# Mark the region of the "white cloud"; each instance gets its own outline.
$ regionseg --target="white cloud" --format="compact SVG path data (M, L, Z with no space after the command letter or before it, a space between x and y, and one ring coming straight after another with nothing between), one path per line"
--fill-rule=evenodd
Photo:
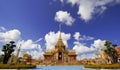
M40 44L38 44L36 43L42 40L42 38L40 38L37 40L35 42L30 39L26 40L27 41L23 40L20 41L21 37L21 32L19 30L15 29L7 31L6 32L7 29L3 27L0 27L0 42L1 42L5 44L9 42L10 41L15 41L17 45L17 48L20 46L21 43L21 51L19 56L22 56L23 55L22 52L25 51L29 54L32 55L33 58L38 59L41 57L43 60L43 51ZM15 56L17 52L17 49L14 51ZM3 54L2 50L1 52L0 50L0 54Z
M106 40L97 39L99 40L94 40L94 43L90 46L93 46L97 48L101 48L100 47L104 49L105 49L104 43L105 45Z
M73 50L75 50L78 55L77 58L77 60L82 59L80 60L85 59L93 59L97 56L94 54L98 49L98 48L92 46L88 47L83 44L79 42L74 42L74 45Z
M0 26L0 33L2 31L6 31L8 29L4 28L6 27Z
M116 3L120 3L120 0L116 0Z
M80 34L79 32L75 32L74 36L72 36L76 39L74 40L79 40Z
M17 43L17 47L19 47L21 43L21 51L26 51L28 54L33 55L31 56L35 59L39 59L39 57L43 58L43 51L40 44L38 44L30 39L26 41L23 41L25 40L20 41ZM20 56L22 56L24 55L20 53Z
M64 1L65 0L61 0L59 1L63 3Z
M76 5L78 6L78 12L77 13L80 17L82 19L87 22L88 21L92 19L94 15L98 14L96 15L101 14L109 7L107 6L110 6L112 4L120 4L120 0L67 0L67 3L71 3L73 5L71 6Z
M96 51L96 48L93 46L88 47L84 45L85 44L78 42L81 40L85 40L86 41L95 39L92 37L83 35L83 37L79 32L75 32L75 34L73 36L76 41L75 40L73 49L78 53L83 54L84 53Z
M93 40L94 38L94 37L83 35L84 36L80 37L80 40L88 40L86 41L90 40Z
M39 42L44 38L39 38L39 39L35 41L35 43Z
M67 0L67 2L73 4L71 5L76 5L74 4L79 3L79 0Z
M84 41L83 40L85 41L92 40L94 39L94 37L83 35L80 34L80 32L74 32L76 33L72 36L76 39L75 40L79 41L80 40Z
M74 45L73 50L75 50L77 54L81 54L91 52L93 52L97 50L96 48L91 46L92 47L88 47L83 44L79 42L74 42Z
M92 18L92 14L94 11L94 7L91 6L93 6L93 2L89 0L81 0L79 5L79 9L77 13L79 16L80 14L80 18L84 19L86 21L90 20Z
M32 55L32 58L35 59L44 59L44 55L43 57L44 52L43 52L41 47L38 47L40 48L36 48L38 49L36 50L27 51L28 54Z
M1 50L0 48L0 55L3 54L4 54Z
M97 56L93 53L89 53L87 54L83 54L77 57L78 60L89 59L95 59L96 57Z
M40 46L40 45L35 43L31 40L30 39L26 41L23 40L18 42L17 45L18 47L21 43L21 49L34 49Z
M53 32L49 32L49 33L45 35L45 39L46 43L45 42L46 48L47 49L53 49L54 48L56 43L57 43L59 36L60 32L58 31L57 33ZM68 47L67 40L69 40L71 35L72 34L68 33L67 34L62 32L61 34L62 38L63 41L66 46L67 47Z
M21 33L19 30L15 29L12 29L14 30L10 30L5 32L0 32L0 42L4 43L8 43L10 41L16 41L20 39Z
M101 40L101 39L94 40L93 45L92 43L89 47L85 45L86 44L79 42L82 40L89 41L87 40L91 40L95 39L92 37L83 35L83 37L79 32L75 32L75 34L73 36L76 41L74 43L73 51L74 49L78 55L77 58L80 59L78 58L85 59L89 59L93 57L94 59L96 56L94 53L97 51L99 51L100 47L104 49L105 49L104 43L105 45L105 40Z
M90 45L92 46L88 47L81 43L77 41L74 42L74 47L73 48L77 53L78 54L82 54L91 52L94 53L94 52L99 50L100 47L104 49L106 47L104 46L105 40L103 40L97 39L99 40L94 40L94 43Z
M63 23L69 26L70 26L74 23L75 19L70 15L71 14L66 11L57 11L55 16L55 20L61 23Z
M95 52L98 51L99 51L100 47L104 49L105 49L104 42L105 44L105 40L103 40L97 39L99 40L94 40L94 43L90 45L92 46L88 47L81 43L77 41L74 42L74 47L73 48L76 52L77 54L81 54L77 56L78 60L79 58L83 59L87 59L94 58L96 57ZM90 53L90 54L89 55L89 53ZM94 56L94 57L93 58L93 56Z

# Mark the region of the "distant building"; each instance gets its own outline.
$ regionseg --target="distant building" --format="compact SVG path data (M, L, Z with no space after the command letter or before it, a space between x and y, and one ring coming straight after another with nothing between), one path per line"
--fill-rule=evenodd
M116 52L117 50L118 56L118 61L120 64L120 46L116 46L118 47L115 47Z
M100 53L100 58L97 58L96 61L98 64L111 64L112 60L111 59L108 55L108 53L107 55L101 47L99 47Z
M50 50L46 50L44 54L44 62L57 62L55 63L63 62L61 63L67 62L72 63L76 62L76 56L77 56L75 51L74 50L70 50L66 49L66 47L63 42L61 37L61 33L60 32L59 38L56 44L54 49Z

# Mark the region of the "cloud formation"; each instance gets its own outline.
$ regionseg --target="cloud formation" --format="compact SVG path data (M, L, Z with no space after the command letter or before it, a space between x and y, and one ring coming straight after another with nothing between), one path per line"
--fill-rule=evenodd
M18 41L17 46L18 47L19 47L21 43L21 50L24 51L29 54L32 55L33 58L35 59L39 59L40 57L43 58L43 49L42 49L40 44L38 44L30 39L28 40L24 41L26 40ZM24 56L22 54L19 56Z
M94 40L93 44L92 44L89 46L87 46L83 43L80 42L84 40L85 41L91 40L95 39L92 37L83 35L83 37L79 32L75 32L75 34L73 36L76 41L74 41L74 45L73 50L75 50L78 55L77 58L78 59L80 58L83 59L87 58L85 59L95 58L96 57L94 53L97 51L99 51L100 48L104 48L103 49L105 48L104 43L105 45L105 40L101 40L101 39ZM84 38L84 36L85 36L85 37Z
M24 40L18 42L18 47L21 43L21 49L34 49L38 47L42 47L40 45L35 43L30 39L26 41Z
M80 34L80 32L74 32L76 33L72 36L76 39L74 40L83 41L93 40L94 38L94 37L83 35Z
M77 57L78 60L89 59L95 59L97 56L93 53L89 53L87 54L82 54L81 56Z
M10 30L7 31L7 29L3 27L0 27L0 42L3 44L5 44L9 42L10 41L15 41L16 43L17 48L20 46L21 43L21 48L22 52L23 50L27 52L28 54L32 55L33 58L38 59L39 59L39 57L43 58L43 51L40 44L38 44L36 43L42 40L42 38L40 38L34 42L33 40L29 39L25 41L26 40L20 40L21 38L21 34L20 30L16 29ZM15 55L17 51L17 49L16 49L14 53ZM0 54L3 54L2 50L1 52L0 50ZM22 56L22 54L20 51L20 56Z
M0 42L4 43L8 43L10 41L18 41L19 40L21 36L21 32L19 30L15 29L12 30L11 30L4 32L0 32ZM3 30L5 29L3 28L2 28Z
M8 30L4 27L2 26L0 26L0 27L0 32Z
M92 46L90 47L88 47L83 44L79 42L74 42L74 45L73 50L75 50L77 54L81 54L86 53L93 52L97 50L96 48Z
M40 49L36 50L27 51L28 54L32 55L32 58L35 59L44 59L44 55L43 57L44 52L43 51L39 51L42 49L38 50Z
M66 25L70 26L74 23L75 19L70 15L71 14L66 11L60 11L62 10L58 11L57 11L54 19L58 22L66 24Z
M94 40L94 41L93 45L92 43L90 47L84 45L84 44L77 41L74 42L74 45L73 50L75 50L77 54L78 54L77 59L91 59L92 57L92 59L96 57L95 53L97 50L98 52L100 48L103 48L104 50L105 46L104 47L105 40L103 40L97 39L99 40Z
M109 6L112 4L116 5L114 4L120 4L120 0L65 0L63 1L62 0L62 4L64 2L69 3L73 6L76 5L78 6L78 10L77 13L81 19L85 21L86 22L87 22L93 18L94 16L95 15L102 14L108 7Z
M39 39L35 41L35 43L39 42L44 38L39 38Z
M53 32L49 32L49 33L45 35L45 39L46 43L45 42L46 48L47 49L53 49L54 48L56 43L57 43L59 36L60 32L58 31L57 33ZM63 42L66 46L67 47L68 47L68 43L67 42L70 38L71 34L69 33L65 34L67 33L62 32L61 34Z
M99 40L94 40L94 43L90 45L96 47L97 48L101 48L105 49L104 43L105 45L106 40L105 40L97 39Z
M76 33L72 36L76 39L74 40L79 40L80 34L79 32L74 32Z
M94 46L88 47L84 45L85 44L78 42L82 40L88 41L89 40L93 40L95 38L92 37L83 35L83 37L79 32L75 32L75 34L73 36L76 41L74 43L73 51L74 49L77 53L77 54L81 53L80 54L91 52L96 51L96 48ZM84 50L83 51L83 49L84 49Z

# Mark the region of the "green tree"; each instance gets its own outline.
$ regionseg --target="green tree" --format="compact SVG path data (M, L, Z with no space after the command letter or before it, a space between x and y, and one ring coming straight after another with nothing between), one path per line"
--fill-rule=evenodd
M104 50L106 54L108 54L111 59L112 59L112 63L117 63L117 62L118 56L117 58L118 55L116 49L115 51L115 47L118 46L116 44L112 44L110 41L106 41L104 45L106 46L106 49Z
M13 44L16 42L13 41L11 41L7 44L3 45L2 51L4 52L3 64L7 64L8 61L11 56L12 52L14 52L14 47L15 47L17 46Z
M18 60L17 60L20 65L22 58L23 57L18 57Z
M0 55L0 63L4 62L3 61L4 55Z
M8 61L7 63L10 64L14 64L15 62L16 56L13 54L11 54L11 56Z
M115 48L116 46L117 48L117 44L116 44L111 45Z

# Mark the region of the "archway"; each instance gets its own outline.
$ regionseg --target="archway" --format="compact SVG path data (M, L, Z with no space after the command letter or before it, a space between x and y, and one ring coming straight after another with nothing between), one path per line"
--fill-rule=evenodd
M61 61L62 61L62 52L59 52L58 55L58 60Z

